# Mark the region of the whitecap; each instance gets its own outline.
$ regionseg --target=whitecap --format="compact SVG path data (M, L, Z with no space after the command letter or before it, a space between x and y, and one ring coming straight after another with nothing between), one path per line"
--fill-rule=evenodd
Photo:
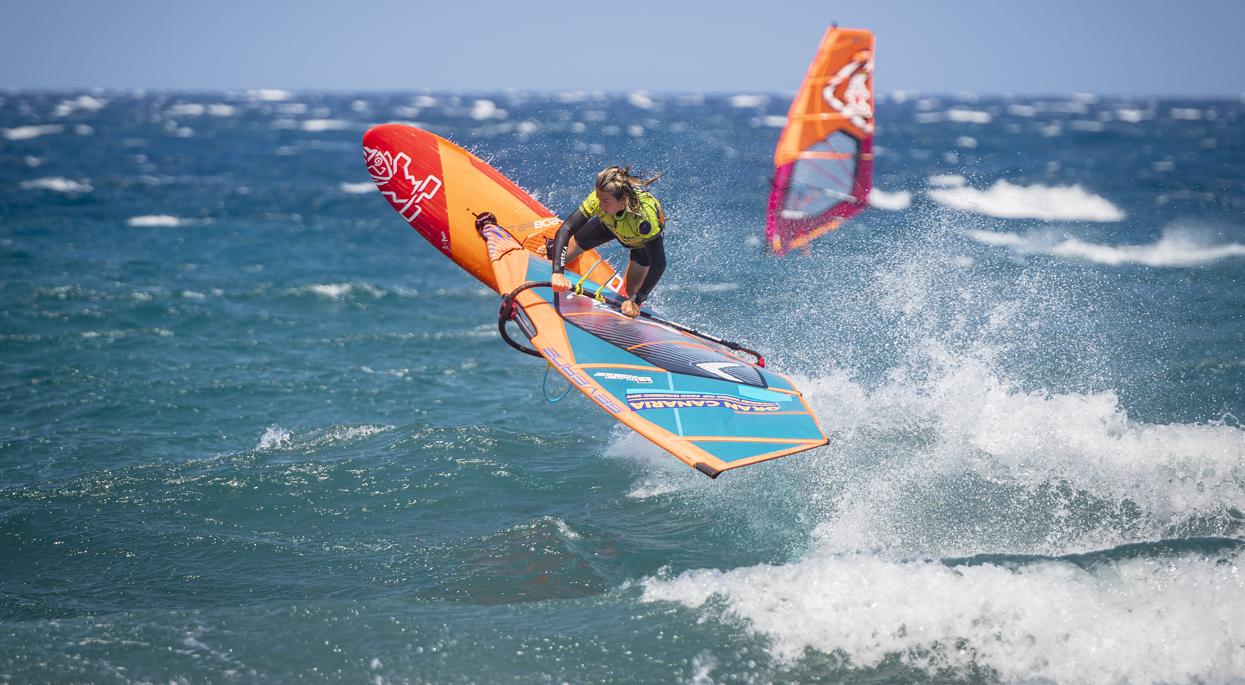
M1245 257L1245 243L1208 244L1191 231L1178 229L1167 230L1155 243L1139 245L1112 245L1095 243L1075 238L1055 240L1043 235L1025 236L1013 233L974 230L965 232L969 237L984 244L1011 249L1021 254L1040 254L1115 266L1127 264L1137 264L1156 267L1186 267L1199 266L1230 258Z
M768 638L771 654L787 664L803 657L808 649L844 656L854 668L875 668L892 658L935 675L978 667L1006 682L1225 682L1245 670L1245 653L1236 647L1245 641L1245 582L1236 570L1243 560L1238 552L1227 563L1211 558L1130 559L1087 569L1062 561L1048 561L1012 568L990 563L952 567L936 562L897 562L866 555L818 556L786 565L761 565L730 570L694 570L669 579L651 578L644 581L642 600L703 607L714 597L721 598L729 613Z
M955 174L939 174L928 178L927 183L931 186L941 188L949 188L964 186L967 180L964 176Z
M145 215L132 217L127 220L127 225L134 227L178 227L186 224L186 220L180 218L175 216L164 214L158 215Z
M13 141L22 140L27 140L46 135L58 134L64 131L64 127L60 125L31 125L0 129L6 139Z
M88 180L76 181L60 177L45 177L22 182L20 188L26 190L45 190L69 194L90 193L93 189Z
M207 111L206 105L195 103L179 103L168 107L165 111L166 115L172 117L196 117L204 115Z
M345 182L341 183L339 187L342 192L349 194L366 194L376 190L376 185L370 181L368 182L361 182L355 183Z
M628 94L627 99L628 103L637 108L647 110L652 109L656 104L646 91L636 91Z
M279 89L254 89L247 92L249 99L265 102L278 102L287 100L293 96L291 92Z
M93 97L89 95L82 95L76 98L62 101L56 106L52 116L60 118L71 114L79 110L83 110L91 112L98 111L107 105L107 101L102 99Z
M350 127L350 122L333 119L310 119L301 122L301 130L309 132L319 132L335 130L343 130Z
M943 188L928 191L929 196L944 206L963 211L1003 218L1025 218L1051 220L1113 222L1123 220L1125 213L1109 201L1078 186L1047 186L1039 184L1031 186L1014 185L1004 180L1000 180L984 191L969 187Z
M308 293L331 300L339 300L359 292L378 298L382 297L385 293L380 289L370 284L357 282L348 283L314 284L288 291L294 294Z
M491 119L505 119L508 115L506 111L498 108L493 101L486 99L478 99L473 102L469 116L474 120L481 121Z
M891 211L900 211L906 209L910 206L912 194L908 191L903 191L887 192L874 187L870 192L868 198L869 205L876 208Z
M1194 108L1171 108L1169 111L1169 117L1174 120L1198 121L1203 119L1204 115L1201 110Z
M289 447L292 441L292 432L275 425L266 429L261 436L256 448L258 450L264 451Z
M953 109L946 113L948 120L958 123L987 124L992 121L992 115L985 111L961 109Z
M769 97L765 95L740 94L731 96L728 100L731 107L741 109L763 107L768 103Z

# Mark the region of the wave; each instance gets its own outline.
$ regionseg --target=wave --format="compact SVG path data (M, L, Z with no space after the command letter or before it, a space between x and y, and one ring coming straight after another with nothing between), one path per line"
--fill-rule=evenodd
M1245 257L1245 244L1233 243L1214 245L1208 244L1194 232L1180 229L1169 229L1153 244L1115 246L1090 242L1075 238L1054 239L1043 234L1021 235L1016 233L972 230L964 232L967 236L983 244L1008 248L1020 254L1040 254L1070 259L1076 259L1114 266L1129 264L1137 264L1156 267L1184 267L1199 266L1234 257Z
M344 425L313 431L297 437L292 431L276 425L268 427L261 436L254 450L265 452L298 448L307 450L368 439L376 435L393 431L396 427L389 425Z
M929 191L929 196L944 206L963 211L1003 218L1028 218L1032 219L1107 222L1121 221L1126 214L1106 199L1086 191L1080 186L1047 186L1039 184L1031 186L1014 185L1004 180L1000 180L988 189L980 190L969 187L942 188Z
M344 182L339 185L339 189L343 192L349 194L367 194L376 190L376 184L370 182L357 182L359 183Z
M833 510L825 513L814 532L819 547L832 553L881 548L897 556L968 556L987 549L1012 553L1056 555L1087 548L1111 546L1193 530L1206 535L1233 535L1243 526L1231 512L1245 510L1240 464L1245 452L1245 430L1231 425L1182 423L1160 424L1132 420L1114 391L1082 392L1023 391L1004 381L982 361L962 359L918 382L896 371L892 380L876 388L863 387L842 370L804 384L806 396L826 425L836 457L832 463L819 453L808 466L836 487Z
M771 654L785 663L800 659L807 649L845 656L854 667L876 667L893 658L930 673L988 668L1004 682L1043 680L1058 682L1224 682L1245 671L1245 653L1237 647L1245 641L1245 582L1235 570L1244 559L1239 550L1223 554L1131 559L1087 569L1065 561L1044 561L1015 568L991 563L954 567L938 562L896 562L869 555L818 556L787 565L762 565L726 571L697 569L672 578L651 578L644 581L642 599L649 602L674 602L713 613L715 606L723 606L726 614L746 620L751 629L769 637Z
M254 89L248 91L247 95L250 99L263 102L281 102L289 99L294 96L290 91L278 89Z
M344 130L350 128L351 123L343 120L329 119L310 119L301 122L300 126L303 131L310 132L319 132L339 130Z
M764 107L769 101L769 97L765 95L738 94L729 97L728 102L732 108L743 109Z
M955 109L944 112L921 112L914 115L914 122L919 123L938 123L947 121L955 123L988 124L992 121L993 117L990 113L984 111L961 109Z
M205 104L195 103L177 103L165 110L165 115L172 117L197 117L206 115L218 117L227 117L234 116L237 112L237 108L231 105L220 103Z
M927 182L930 186L938 188L957 188L965 185L967 181L964 176L956 174L938 174L927 179Z
M89 95L82 95L73 99L62 100L56 107L52 115L58 118L68 116L77 111L83 111L94 112L98 111L107 105L107 100L93 97Z
M908 208L911 203L911 193L907 191L899 191L891 192L883 191L875 187L870 192L868 199L870 206L880 209L891 211L900 211Z
M88 180L76 181L62 177L45 177L22 182L19 187L24 190L42 190L70 194L92 193L93 189Z
M7 139L11 141L26 140L46 135L58 134L64 131L64 126L52 124L53 125L31 125L0 129L0 133Z
M132 217L127 220L127 225L133 227L177 227L187 225L189 222L185 219L170 215L160 214L162 215L145 215Z

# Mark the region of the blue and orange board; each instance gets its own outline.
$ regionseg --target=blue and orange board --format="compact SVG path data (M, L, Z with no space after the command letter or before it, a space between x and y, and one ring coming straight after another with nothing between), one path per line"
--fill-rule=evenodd
M554 293L548 286L552 266L545 255L545 242L561 221L497 171L461 148L424 130L389 124L370 130L364 138L365 156L375 182L397 212L448 257L501 294L512 294L513 316L535 350L583 394L615 418L692 467L714 478L724 471L818 447L827 442L809 405L791 381L724 345L659 319L647 307L637 320L622 316L615 302L623 280L598 254L588 253L568 267L568 276L599 297ZM487 210L498 220L476 230L476 215Z

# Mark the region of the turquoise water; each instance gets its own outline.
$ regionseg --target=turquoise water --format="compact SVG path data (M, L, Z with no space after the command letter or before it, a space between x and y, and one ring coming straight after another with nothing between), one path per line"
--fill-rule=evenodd
M1239 573L1245 538L1245 392L1245 161L1241 101L1107 98L889 97L880 105L875 207L804 255L773 260L761 244L772 153L787 98L667 94L0 93L0 682L964 682L1232 682L1245 678L1245 582ZM510 350L495 334L497 297L426 245L371 187L358 144L364 129L381 121L412 121L471 149L558 212L569 213L600 166L621 162L667 173L657 188L670 215L669 268L651 303L662 314L754 347L803 388L831 442L826 448L707 479L621 428L581 396L546 402L543 364Z

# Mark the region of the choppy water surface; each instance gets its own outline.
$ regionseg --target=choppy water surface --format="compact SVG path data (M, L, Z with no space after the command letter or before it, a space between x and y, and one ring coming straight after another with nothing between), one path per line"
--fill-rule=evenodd
M1245 148L1242 101L1105 98L888 97L880 104L875 207L803 256L773 260L760 245L773 149L788 102L783 95L253 93L3 92L0 105L0 682L807 682L811 681L1228 683L1245 678L1245 433L1238 418L1245 410ZM750 344L803 386L831 441L824 449L707 479L621 429L581 397L545 402L542 365L507 348L495 335L496 298L408 229L370 185L358 146L363 130L386 120L416 123L470 148L561 214L569 213L601 166L624 162L667 173L657 188L670 214L670 268L652 304L670 317Z

